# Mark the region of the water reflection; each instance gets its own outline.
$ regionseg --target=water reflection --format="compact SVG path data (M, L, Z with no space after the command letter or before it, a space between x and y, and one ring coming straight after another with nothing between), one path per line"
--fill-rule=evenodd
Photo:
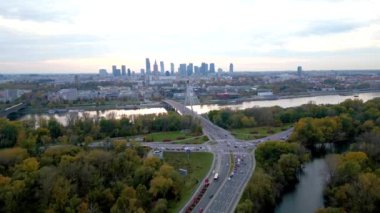
M342 102L347 99L360 99L364 101L367 101L376 97L380 97L380 92L374 92L372 93L364 93L358 94L358 97L350 96L330 95L322 96L306 97L283 99L274 100L252 101L244 102L239 104L225 105L211 104L213 105L199 105L193 106L194 111L200 113L204 113L208 112L212 110L217 110L222 108L239 109L245 109L255 107L266 107L279 106L285 108L298 106L312 102L316 104L338 104Z
M70 113L72 113L77 116L79 117L83 117L84 113L91 117L104 118L102 117L106 118L111 116L117 119L119 119L124 116L128 117L133 118L133 116L150 114L155 114L166 113L167 111L163 108L143 108L145 109L123 110L115 110L93 111L87 111L71 112L56 114L28 114L21 118L22 120L27 119L33 119L37 121L41 118L43 118L47 119L51 117L53 117L62 124L65 125L67 124L67 119L70 115Z
M327 182L327 170L328 170L326 161L323 157L318 159L315 159L310 162L305 164L305 169L304 167L303 173L300 178L300 182L295 187L294 191L287 193L283 196L282 200L276 208L274 213L311 213L315 212L319 208L324 208L323 191L325 186Z
M280 106L284 108L298 106L312 102L316 104L337 104L342 102L347 99L352 98L350 99L356 98L365 101L372 99L376 97L380 97L380 92L376 92L372 93L363 93L358 95L358 97L350 96L331 95L310 97L292 98L287 99L271 100L253 101L249 101L237 104L223 105L216 104L198 105L193 106L193 110L200 114L202 113L206 113L212 110L216 110L224 108L237 109L245 109L255 107L263 107ZM79 117L83 117L83 113L87 113L91 116L100 118L109 116L114 115L117 119L123 116L131 117L139 115L152 114L167 113L164 107L157 107L155 108L149 108L128 110L122 109L113 110L95 111L85 111L77 112ZM44 118L48 118L51 116L55 118L60 122L65 125L68 113L64 113L60 114L55 114L51 115L47 114L39 114L33 115L31 114L23 116L21 119L28 119L32 118L37 120L41 117Z

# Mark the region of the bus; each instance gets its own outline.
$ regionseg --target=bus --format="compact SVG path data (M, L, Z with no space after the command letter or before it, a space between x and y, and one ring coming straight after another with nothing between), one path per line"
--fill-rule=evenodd
M214 178L214 180L218 180L218 173L215 173Z

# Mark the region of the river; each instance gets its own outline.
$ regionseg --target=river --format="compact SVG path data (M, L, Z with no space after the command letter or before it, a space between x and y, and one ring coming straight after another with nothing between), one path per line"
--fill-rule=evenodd
M324 208L323 197L323 191L327 182L327 164L325 158L316 158L310 162L305 164L304 170L300 177L300 182L296 185L294 190L285 194L280 202L275 209L275 213L311 213L315 212L319 208Z
M197 105L193 106L193 110L199 113L206 113L212 110L216 110L224 108L237 109L245 109L255 107L264 107L279 106L285 108L298 106L312 102L316 104L337 104L342 102L347 99L352 98L360 99L366 101L372 99L376 97L380 97L380 92L372 92L370 93L364 93L358 94L358 97L351 96L329 95L309 97L304 97L283 99L273 100L251 101L244 102L237 104L233 104L225 105L215 104ZM138 115L151 114L166 113L167 111L161 107L155 108L150 108L131 110L125 110L123 109L119 110L87 111L83 111L77 112L79 117L83 115L83 113L87 113L91 116L106 117L111 115L117 118L124 116L134 116ZM47 114L27 114L20 119L28 119L33 118L37 120L41 117L47 118L53 116L64 125L66 122L66 117L70 112L65 113L51 115Z

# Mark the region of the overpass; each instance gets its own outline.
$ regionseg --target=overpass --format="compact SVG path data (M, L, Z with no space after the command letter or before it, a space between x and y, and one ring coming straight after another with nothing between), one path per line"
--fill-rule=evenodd
M27 104L23 102L16 104L1 111L0 112L0 117L8 117L10 114L15 113L25 108L26 108Z
M253 172L255 164L255 160L251 154L252 148L253 150L257 141L247 142L242 142L234 138L228 131L213 124L212 122L192 111L182 104L171 100L164 100L164 103L169 105L182 115L189 115L200 120L204 134L208 136L215 143L209 146L209 151L213 152L214 156L214 164L212 169L214 172L219 174L219 178L211 183L208 188L194 208L191 209L192 212L233 212L235 209L238 203L246 185L250 178ZM191 204L193 197L182 211L185 212L190 212L187 208ZM213 174L209 173L207 178L211 181ZM237 165L237 161L242 162L241 164Z

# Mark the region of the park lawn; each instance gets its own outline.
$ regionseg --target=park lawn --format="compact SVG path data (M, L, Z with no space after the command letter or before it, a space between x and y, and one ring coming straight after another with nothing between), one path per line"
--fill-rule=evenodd
M159 132L151 133L144 135L145 140L146 142L153 141L168 141L166 142L177 140L181 140L197 136L183 131L169 131L167 132Z
M186 139L176 142L173 143L177 144L201 144L208 141L209 140L207 136L205 135L201 135L203 136L199 136L191 138Z
M164 152L164 161L168 163L174 167L177 171L181 168L188 170L188 176L184 177L184 182L183 189L181 193L181 199L177 202L169 202L169 212L179 212L180 210L186 203L191 197L193 193L197 188L198 184L202 182L204 178L207 174L210 169L213 159L213 154L204 152L194 152L189 154L189 157L187 153L169 152Z
M284 124L284 125L277 127L263 126L265 127L256 127L248 128L234 129L231 131L234 136L239 139L244 140L250 140L257 139L269 136L270 135L278 133L286 130L292 126L292 124Z

